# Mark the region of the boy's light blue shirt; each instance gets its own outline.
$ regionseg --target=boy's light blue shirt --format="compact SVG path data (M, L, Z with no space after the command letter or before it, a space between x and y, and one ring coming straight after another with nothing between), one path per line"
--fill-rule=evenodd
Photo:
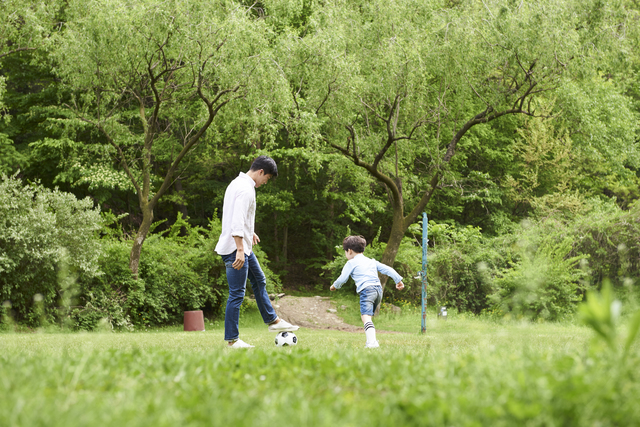
M337 289L341 288L344 283L348 280L349 276L353 278L356 284L356 290L359 294L365 287L381 284L378 277L378 271L392 278L396 284L402 280L402 277L392 268L373 259L368 258L362 254L357 254L355 257L348 261L343 268L340 276L332 285Z

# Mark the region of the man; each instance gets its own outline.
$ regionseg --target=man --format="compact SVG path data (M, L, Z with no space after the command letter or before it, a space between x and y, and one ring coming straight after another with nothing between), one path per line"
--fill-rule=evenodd
M279 318L272 306L266 290L266 278L251 247L261 241L254 231L256 203L255 189L266 183L278 174L276 162L268 156L260 156L255 159L247 173L240 172L239 176L230 183L225 192L222 220L222 231L215 249L225 262L229 293L225 314L225 340L231 348L249 348L254 347L239 339L239 321L240 307L244 299L247 277L250 281L260 313L269 330L275 332L294 331L299 328Z

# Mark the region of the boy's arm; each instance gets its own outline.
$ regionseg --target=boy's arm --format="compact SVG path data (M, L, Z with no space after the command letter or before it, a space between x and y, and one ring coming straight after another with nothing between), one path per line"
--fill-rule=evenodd
M342 270L341 274L336 280L331 287L330 290L336 290L342 287L343 284L347 281L350 276L353 269L353 266L348 261L344 266Z
M396 272L393 268L381 263L376 260L374 260L378 271L392 278L396 284L397 284L401 283L403 278Z

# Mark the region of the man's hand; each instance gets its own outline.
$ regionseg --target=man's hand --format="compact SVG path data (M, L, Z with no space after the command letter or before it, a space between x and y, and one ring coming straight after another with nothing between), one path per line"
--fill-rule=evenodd
M334 285L333 284L330 288L330 291L335 291L336 289Z
M258 242L260 242L260 239L257 234L254 233L253 236L253 245L257 245Z
M233 262L232 267L237 270L239 270L243 267L245 260L244 250L237 250L236 253L236 260Z
M396 289L400 290L404 289L405 286L402 281L396 284Z

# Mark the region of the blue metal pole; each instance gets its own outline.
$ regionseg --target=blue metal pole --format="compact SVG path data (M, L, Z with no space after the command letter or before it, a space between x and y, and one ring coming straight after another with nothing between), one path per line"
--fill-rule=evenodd
M421 333L426 333L426 316L427 294L427 258L428 236L428 220L426 212L423 212L423 225L422 248L422 270L421 274L422 284L422 322Z

